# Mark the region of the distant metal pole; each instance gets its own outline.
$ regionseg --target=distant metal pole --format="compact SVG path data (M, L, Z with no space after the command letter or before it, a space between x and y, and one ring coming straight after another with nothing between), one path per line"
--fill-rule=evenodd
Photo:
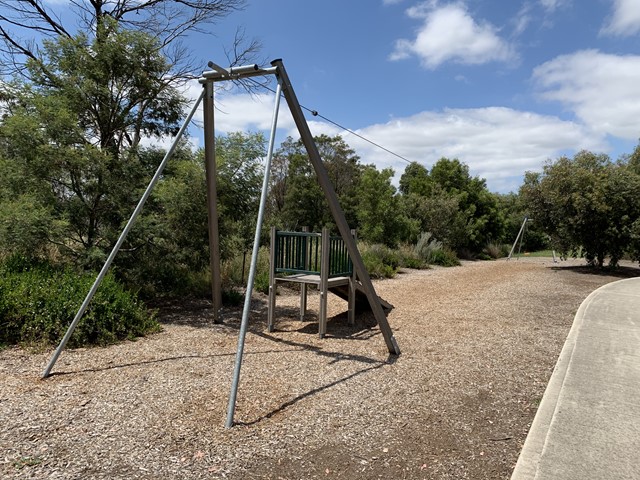
M160 176L168 161L174 152L179 141L191 120L204 96L205 90L204 88L189 114L178 132L174 141L170 148L165 155L143 195L136 207L115 245L88 293L76 315L42 375L42 379L48 377L59 356L65 347L93 297L104 278L121 246L126 238Z
M521 236L520 237L520 241L518 249L518 258L519 258L521 253L522 247L523 242L526 231L526 227L528 219L524 221L524 223Z
M226 428L231 428L233 423L237 393L243 354L244 344L247 330L251 299L254 283L260 243L260 236L267 196L271 164L274 146L277 121L280 103L281 90L282 90L280 79L278 81L272 126L269 142L262 189L253 247L252 255L247 286L245 293L245 298L237 349L236 359L231 390L229 398L227 413Z
M509 253L507 260L510 260L520 237L522 234L526 224L528 220L528 216L525 216L521 227Z

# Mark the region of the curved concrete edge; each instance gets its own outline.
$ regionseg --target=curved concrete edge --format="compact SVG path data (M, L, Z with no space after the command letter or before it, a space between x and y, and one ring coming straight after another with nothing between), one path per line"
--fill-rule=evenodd
M594 390L598 388L585 374L577 369L574 373L571 369L577 345L581 343L584 329L590 329L590 323L593 319L589 312L595 310L595 315L602 315L602 308L591 308L600 304L606 304L610 307L613 300L614 308L606 308L607 323L615 324L616 317L625 316L629 310L636 312L636 316L640 314L640 278L631 278L610 283L601 287L590 294L581 304L576 314L572 325L524 444L511 478L513 480L529 480L547 478L561 479L556 471L553 477L540 475L541 465L549 443L554 424L558 422L557 414L560 410L578 409L581 403L575 399L575 392L565 408L561 408L564 395L564 388L568 378L573 376L571 383L582 382L584 388ZM624 312L615 307L620 301L620 295L632 305L627 304ZM635 326L635 337L640 339L640 321ZM638 357L636 363L640 368L640 342L637 347ZM613 332L617 335L628 334L628 330ZM557 456L549 455L553 461L558 461ZM608 361L605 357L593 361ZM628 453L635 458L637 451ZM581 425L577 427L584 429L589 426ZM571 474L561 478L572 478ZM640 396L640 384L637 389ZM593 352L595 356L599 352Z

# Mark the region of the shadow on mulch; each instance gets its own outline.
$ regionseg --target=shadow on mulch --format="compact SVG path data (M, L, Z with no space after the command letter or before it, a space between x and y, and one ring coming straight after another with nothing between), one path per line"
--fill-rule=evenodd
M199 355L193 354L172 356L149 360L143 360L127 363L114 364L102 367L89 368L63 371L55 371L50 373L50 377L59 376L63 376L83 373L98 372L119 369L125 369L131 367L138 367L144 365L158 364L175 361L179 361L187 359L209 359L221 357L234 357L236 352L204 355ZM286 350L265 350L244 352L243 355L254 355L280 353L290 351L297 351L300 349L294 348Z
M374 365L366 367L346 376L315 388L299 395L283 403L272 411L253 420L247 421L236 421L234 425L249 426L257 424L274 416L284 411L299 402L309 397L311 397L323 391L366 373L380 368L386 365L392 364L396 357L391 355L390 356L390 360L385 362L378 362Z
M613 268L609 267L599 268L587 265L575 266L563 266L558 266L549 267L553 270L558 271L569 271L581 274L597 276L620 278L621 279L640 277L640 267L620 266Z
M156 306L158 313L158 320L161 324L170 325L187 326L197 328L228 328L232 330L239 330L243 310L242 306L236 307L223 307L221 311L222 324L215 324L213 320L213 312L211 300L188 298L181 300L177 300ZM380 333L378 330L371 330L378 325L370 310L356 312L355 325L349 324L347 311L327 319L327 338L343 338L365 340ZM306 334L318 334L318 313L312 310L307 311L304 321L299 321L299 307L277 306L276 313L275 332L296 332ZM258 334L267 331L267 303L266 298L253 298L251 306L250 319L248 329L251 333Z

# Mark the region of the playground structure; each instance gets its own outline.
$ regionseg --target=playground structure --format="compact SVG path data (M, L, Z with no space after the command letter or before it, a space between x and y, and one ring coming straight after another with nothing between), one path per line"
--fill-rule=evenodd
M353 325L355 318L355 280L353 265L341 237L331 236L328 229L324 228L321 234L306 232L281 232L272 227L271 232L268 325L269 332L274 330L277 282L300 284L300 321L304 319L307 307L307 285L316 285L320 293L319 326L319 337L324 337L326 333L327 300L329 289L347 285L348 315L349 322ZM278 277L278 274L287 274L283 277Z
M342 237L333 235L325 228L319 233L309 232L306 227L300 232L279 231L272 227L270 235L270 264L268 316L268 330L273 331L275 327L275 314L277 287L279 283L292 283L300 285L300 309L299 318L302 322L306 316L308 286L315 285L319 292L318 333L321 339L326 335L327 325L327 304L330 292L348 302L348 320L351 325L355 324L355 310L365 309L368 305L367 299L363 292L361 283L357 280L350 256ZM391 310L393 306L379 297L380 303L385 311ZM355 231L351 230L351 235L356 238Z
M365 297L379 326L389 352L399 356L400 351L387 320L382 304L376 294L336 195L282 61L278 59L273 61L270 68L261 68L257 65L223 68L209 61L210 71L205 71L198 81L204 88L160 164L108 257L81 306L43 373L42 378L47 378L91 301L154 187L160 178L164 169L201 102L204 110L204 134L210 252L210 263L212 278L213 323L220 323L221 295L221 282L216 183L215 139L214 128L214 82L242 80L249 77L275 75L277 82L273 120L270 136L249 274L239 335L235 366L227 413L226 428L232 427L244 345L248 324L251 299L255 277L261 230L269 182L270 167L274 148L276 128L281 96L284 96L330 209L344 246L341 258L347 253L348 263L351 267L349 298L354 298L355 281L359 281L359 289ZM321 288L329 286L328 275L318 275L322 282ZM330 255L325 255L322 262L330 262ZM324 310L326 330L326 301ZM320 335L324 335L321 324ZM330 271L323 268L322 273ZM330 245L325 251L332 250Z

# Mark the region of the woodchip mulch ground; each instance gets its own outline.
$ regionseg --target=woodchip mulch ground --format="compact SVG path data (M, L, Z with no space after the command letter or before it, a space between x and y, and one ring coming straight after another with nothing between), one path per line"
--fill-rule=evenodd
M620 277L638 275L638 268L626 268L616 275L587 273L578 260L553 264L549 259L523 259L518 261L466 262L462 267L404 272L395 279L375 282L378 294L396 307L388 317L403 354L397 358L390 357L370 314L358 315L356 327L348 326L345 301L330 299L328 337L319 340L313 314L317 307L317 295L311 294L309 321L296 321L298 297L291 291L278 296L278 330L266 332L266 299L260 296L253 302L252 323L247 338L234 429L224 428L241 311L227 310L224 325L211 325L208 303L191 301L162 308L160 316L165 329L159 334L109 347L64 351L50 379L38 378L52 352L32 353L14 347L0 352L0 477L51 479L197 479L400 478L486 479L509 478L578 306L591 291Z

